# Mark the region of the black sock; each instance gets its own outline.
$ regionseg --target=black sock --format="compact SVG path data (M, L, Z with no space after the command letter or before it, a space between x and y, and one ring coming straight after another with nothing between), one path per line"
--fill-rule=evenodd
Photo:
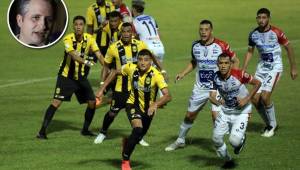
M114 120L115 116L111 116L109 113L111 112L109 111L105 114L105 118L104 116L102 127L100 131L101 133L106 134L109 127Z
M85 118L83 127L82 131L88 131L90 125L93 119L95 112L95 108L91 109L92 108L87 107L85 114Z
M143 129L144 128L138 127L134 128L133 128L132 132L128 139L127 143L124 147L123 153L122 154L123 160L128 160L130 159L130 155L131 155L137 143L142 139Z
M40 129L39 133L44 134L42 133L46 133L46 130L52 119L57 109L56 107L51 104L51 106L50 104L45 113L45 114L41 129Z

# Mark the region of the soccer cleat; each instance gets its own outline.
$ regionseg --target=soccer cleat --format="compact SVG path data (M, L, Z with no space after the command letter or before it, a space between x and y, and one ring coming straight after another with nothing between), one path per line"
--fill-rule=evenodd
M106 137L104 134L100 133L99 134L94 141L94 144L99 144L103 142L103 141Z
M224 169L234 169L236 166L236 164L234 160L232 159L230 160L225 162L222 167Z
M122 160L122 162L121 169L124 170L131 170L131 168L129 160Z
M176 141L165 148L165 151L171 151L176 150L176 149L185 147L185 143L183 142L178 142L176 139Z
M44 140L48 139L46 133L41 133L39 132L36 137L39 139L44 139Z
M81 133L81 135L86 136L97 136L95 134L90 131L86 130L82 130Z
M149 142L148 144L145 140L141 139L139 142L140 145L145 146L149 146Z
M274 136L275 132L275 130L276 130L278 126L277 126L273 128L272 126L269 126L265 127L264 131L261 136L266 137L270 137Z
M239 146L235 148L234 147L234 152L235 154L239 154L243 149L245 145L246 139L246 133L243 138L243 140L240 146Z

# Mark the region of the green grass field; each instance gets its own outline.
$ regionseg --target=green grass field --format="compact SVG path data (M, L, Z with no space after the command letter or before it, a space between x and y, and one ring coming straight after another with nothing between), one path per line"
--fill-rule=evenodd
M108 140L99 145L93 144L93 138L87 138L80 135L85 107L78 104L74 97L72 102L63 104L57 112L48 131L49 140L45 141L36 140L35 136L39 129L45 110L51 101L56 79L59 64L63 56L63 45L61 41L48 49L30 49L21 45L11 36L6 23L6 15L10 0L1 0L0 5L1 22L0 29L0 131L0 169L6 170L17 169L97 169L106 170L120 169L121 157L121 138L130 134L131 129L124 111L121 112L110 128ZM198 39L198 29L199 21L203 19L209 19L213 21L214 27L214 35L229 42L242 61L246 51L248 34L256 25L255 17L257 9L261 7L268 7L272 13L272 23L283 29L293 45L298 63L300 63L300 1L296 0L254 0L250 1L234 0L213 0L209 1L199 0L146 0L147 4L145 12L152 15L157 19L166 51L164 63L171 79L178 72L182 70L190 59L190 50L192 41ZM170 88L173 99L165 108L160 110L156 116L145 139L150 143L150 147L137 146L132 156L132 169L169 170L220 169L222 162L215 154L211 138L212 130L212 123L208 106L199 115L187 138L187 148L165 153L164 148L176 139L179 127L186 111L188 99L194 82L194 73L192 73L176 85L170 80ZM289 66L285 51L283 57L285 67L283 75L273 95L278 122L280 126L279 130L274 137L269 139L260 137L260 132L264 125L255 110L247 131L248 139L245 149L238 157L234 156L238 165L236 169L248 170L259 169L263 170L272 169L284 170L289 169L300 169L300 123L300 106L298 102L300 95L300 83L299 78L293 82L289 75ZM69 11L70 21L76 14L85 15L86 7L95 0L65 0ZM94 132L98 131L108 107L106 106L97 110L91 127ZM89 78L95 88L99 82L98 78L100 66L95 66ZM249 72L254 74L257 54L250 63ZM68 28L68 32L72 31L71 23Z

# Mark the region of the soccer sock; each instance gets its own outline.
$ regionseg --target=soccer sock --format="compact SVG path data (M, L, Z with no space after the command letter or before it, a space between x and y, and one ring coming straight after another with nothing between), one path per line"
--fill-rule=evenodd
M266 113L271 126L273 127L273 128L277 126L276 118L275 113L274 105L273 103L269 106L265 107Z
M227 147L225 143L222 143L224 144L220 147L217 147L217 155L226 161L228 161L232 159L230 155L229 154L228 149L227 151Z
M84 131L88 131L90 125L93 119L95 112L95 108L91 109L92 108L87 107L85 113L85 118L83 128L82 130Z
M132 132L128 139L127 144L126 144L122 154L123 160L128 160L130 159L130 155L131 155L136 145L142 138L143 128L139 127L134 127L136 128L133 128Z
M180 128L179 135L177 140L181 140L181 142L184 142L185 140L185 138L189 130L192 126L193 122L188 120L186 117L185 119L180 126Z
M109 110L105 115L104 119L103 120L102 129L101 127L100 133L105 134L106 134L109 127L114 120L115 116L111 116L109 113L111 112Z
M47 109L45 113L44 119L42 125L42 126L39 133L46 133L46 130L54 115L57 109L56 107L51 104Z
M269 126L269 123L268 118L266 114L267 114L264 106L261 101L258 103L257 110L257 111L267 126L268 124Z

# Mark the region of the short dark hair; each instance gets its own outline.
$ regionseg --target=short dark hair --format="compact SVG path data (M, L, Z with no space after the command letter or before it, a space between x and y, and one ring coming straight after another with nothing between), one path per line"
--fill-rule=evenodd
M138 54L138 58L141 56L145 56L146 55L150 56L150 57L153 61L153 57L155 56L153 56L151 51L147 49L142 49Z
M139 13L143 13L144 11L144 7L140 5L133 4L132 7L132 8L137 9L135 10Z
M219 62L220 58L227 58L227 56L230 60L231 62L231 59L229 55L225 53L221 53L218 57L217 61Z
M207 19L203 20L200 22L200 25L206 24L210 25L210 26L213 30L213 25L211 21L209 20L205 20Z
M257 12L257 16L260 14L266 14L269 18L271 14L271 13L269 9L265 8L260 8Z
M84 24L86 23L85 17L78 15L79 16L75 16L73 19L73 23L77 20L81 20L85 23Z
M122 16L120 12L116 11L113 11L109 13L108 18L112 18L117 17L122 18Z
M128 22L124 22L122 25L122 29L124 27L132 27L132 24Z

